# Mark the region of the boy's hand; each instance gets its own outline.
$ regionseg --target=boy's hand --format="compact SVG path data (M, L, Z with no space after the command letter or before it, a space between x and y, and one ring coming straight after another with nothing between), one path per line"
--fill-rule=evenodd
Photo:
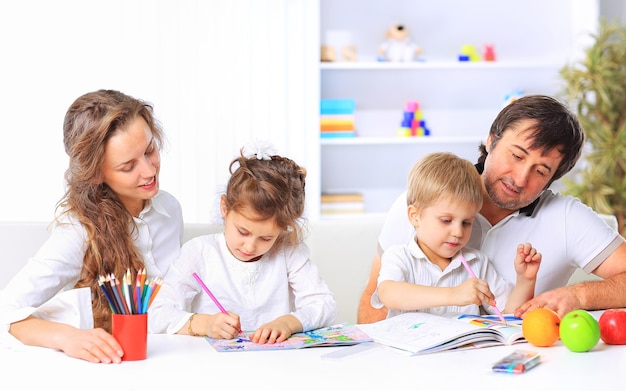
M462 306L473 304L477 305L481 305L482 303L486 303L492 306L495 305L495 297L491 291L486 281L476 278L470 278L455 288L456 296L455 305Z
M526 243L518 245L516 255L514 266L518 275L528 280L535 280L538 272L542 256L530 243Z

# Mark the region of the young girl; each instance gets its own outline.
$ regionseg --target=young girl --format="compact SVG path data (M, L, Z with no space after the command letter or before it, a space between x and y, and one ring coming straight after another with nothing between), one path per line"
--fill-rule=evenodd
M58 207L58 213L49 238L36 254L0 293L0 339L7 343L16 343L15 339L25 344L60 349L70 356L93 362L120 362L123 351L110 332L111 311L98 285L99 276L113 273L119 280L128 269L135 272L145 267L149 277L162 276L179 255L183 231L182 211L179 202L169 194L159 189L160 149L164 136L149 104L117 91L100 90L83 95L75 100L66 113L63 130L65 150L69 157L69 167L66 172L67 190ZM36 309L53 298L58 302L65 298L70 308L64 314L76 314L80 317L72 325L59 321L62 317Z
M149 321L150 332L173 333L228 339L235 337L240 330L251 331L250 338L255 343L279 343L294 333L328 326L335 321L337 310L335 298L319 274L316 266L309 258L309 248L303 243L300 222L305 204L305 170L290 159L273 154L269 147L242 148L241 157L232 161L230 167L231 176L225 193L220 200L220 209L224 222L224 232L195 238L183 245L180 257L165 277L165 281L150 310ZM222 313L192 274L198 275L227 313Z
M388 318L404 312L419 311L441 314L450 312L459 313L480 314L480 304L485 303L484 310L493 314L496 303L506 303L503 312L511 313L534 295L536 277L542 256L529 244L520 244L517 249L514 265L517 275L515 288L497 274L494 267L484 255L476 250L464 247L470 237L473 222L482 205L482 187L480 175L471 163L450 153L433 153L426 156L416 163L409 173L407 199L409 220L416 230L415 238L406 245L397 245L389 248L382 257L377 289L372 297L372 306L379 308L383 305L389 308ZM460 260L463 256L478 278L472 278Z

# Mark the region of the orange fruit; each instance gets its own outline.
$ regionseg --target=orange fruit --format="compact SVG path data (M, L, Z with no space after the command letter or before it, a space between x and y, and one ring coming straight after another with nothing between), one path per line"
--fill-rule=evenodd
M552 345L558 340L560 335L559 332L560 318L556 312L547 308L537 308L528 312L523 319L522 324L522 331L525 339L534 346L541 347L547 347Z

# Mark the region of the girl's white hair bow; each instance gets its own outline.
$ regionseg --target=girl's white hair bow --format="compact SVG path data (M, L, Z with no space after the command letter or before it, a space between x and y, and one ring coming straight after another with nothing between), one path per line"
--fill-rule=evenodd
M271 160L271 156L278 154L275 148L270 142L256 139L255 141L244 146L242 152L243 156L249 159L255 157L259 160Z

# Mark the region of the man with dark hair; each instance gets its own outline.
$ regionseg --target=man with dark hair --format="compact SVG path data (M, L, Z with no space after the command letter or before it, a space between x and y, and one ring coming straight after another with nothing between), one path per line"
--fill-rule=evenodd
M626 240L612 229L590 208L575 198L553 193L548 187L572 169L580 156L584 141L584 132L575 115L564 105L555 99L544 95L533 95L520 98L503 109L494 120L485 144L479 145L481 155L476 166L483 180L484 203L473 224L471 238L467 245L485 252L500 274L511 283L515 284L515 271L511 264L512 251L519 242L530 242L544 257L538 274L534 298L522 305L515 313L519 318L533 308L546 307L553 309L561 316L574 309L600 309L626 307ZM391 208L381 232L368 283L361 297L358 312L358 323L370 323L386 318L387 308L373 308L370 298L376 289L382 254L391 245L405 243L413 238L414 228L408 223L406 193L402 193ZM602 281L591 281L566 285L577 267L601 277Z

